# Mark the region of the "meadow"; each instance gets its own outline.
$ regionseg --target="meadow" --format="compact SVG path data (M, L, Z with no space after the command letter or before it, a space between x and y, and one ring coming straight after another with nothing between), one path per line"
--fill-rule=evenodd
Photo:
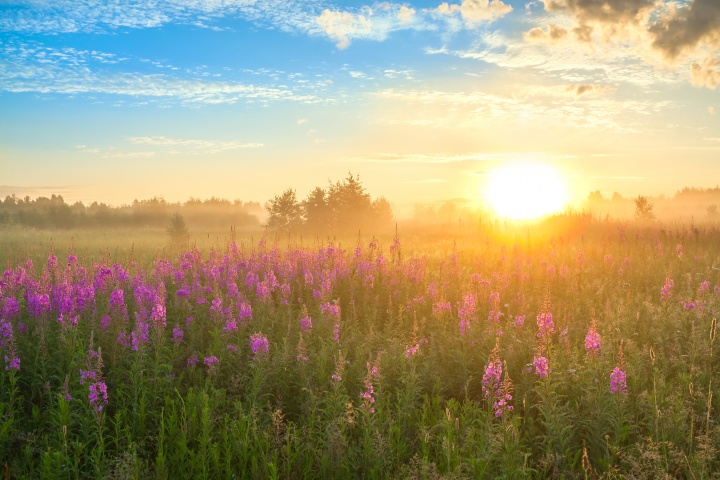
M719 369L715 330L720 300L720 228L705 226L594 222L559 234L539 225L511 229L488 225L422 233L339 239L252 235L236 238L233 232L205 232L184 245L169 245L161 230L52 232L21 229L0 232L4 270L0 288L0 466L10 479L59 478L341 478L435 479L486 478L720 478Z

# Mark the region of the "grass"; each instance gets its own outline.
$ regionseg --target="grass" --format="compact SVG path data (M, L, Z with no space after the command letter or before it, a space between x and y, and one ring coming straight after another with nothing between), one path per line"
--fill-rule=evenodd
M0 248L10 265L2 280L0 400L0 462L12 478L718 478L720 430L715 406L718 398L716 320L720 294L720 233L712 229L667 231L648 227L624 231L610 224L556 238L488 229L482 232L372 239L235 238L230 234L196 233L193 248L168 246L161 231L115 232L38 232L22 230L0 232ZM594 320L600 339L600 350L586 350L586 337ZM626 375L626 387L611 393L610 373L616 368ZM542 377L542 359L548 360L549 373ZM53 245L58 265L47 259Z

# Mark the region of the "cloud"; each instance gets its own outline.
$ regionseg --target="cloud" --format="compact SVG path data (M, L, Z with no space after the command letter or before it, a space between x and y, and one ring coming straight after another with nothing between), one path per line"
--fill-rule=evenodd
M558 25L550 23L546 29L542 29L541 27L536 27L525 33L524 38L530 41L543 41L556 42L566 38L568 34L568 30Z
M180 23L194 25L204 28L216 28L212 23L218 19L238 17L261 26L270 26L287 32L320 33L314 20L319 11L317 2L310 0L299 0L280 2L272 0L121 0L110 2L99 0L54 0L50 2L40 2L33 0L15 0L13 4L0 10L0 31L31 33L72 33L76 32L111 33L124 28L156 28L169 23Z
M296 124L298 125L302 125L308 122L309 120L306 118L300 118L296 120Z
M369 18L362 14L354 15L348 12L333 11L326 9L322 13L316 20L327 36L337 42L336 47L343 50L349 46L352 37L368 33L372 26L372 22Z
M404 5L400 7L400 8L397 14L397 17L401 24L406 24L412 21L417 11Z
M595 23L609 25L637 24L641 21L642 17L655 7L657 1L651 0L542 0L546 10L550 12L566 12L575 16L581 26L590 23Z
M691 80L694 85L701 86L705 86L713 90L720 82L720 61L717 59L708 57L703 61L702 65L695 62L691 64Z
M683 53L695 50L699 45L704 43L713 48L720 47L720 0L693 0L687 6L680 8L672 8L669 14L651 26L649 30L653 38L653 47L661 51L668 60L673 61Z
M577 97L588 95L597 95L610 94L615 93L616 89L605 85L583 84L577 84L575 85L569 85L565 87L565 91L570 93Z
M120 72L100 68L93 62L106 63L109 57L101 52L78 50L70 48L57 49L45 47L38 43L0 43L0 91L19 93L26 92L68 94L103 94L160 99L173 99L187 105L251 103L266 103L274 101L291 101L303 103L316 103L321 100L313 95L303 93L300 84L293 89L285 84L277 86L207 78L203 75L196 76L192 74L176 72L156 74L128 71Z
M217 153L222 151L249 148L259 148L265 146L260 143L235 142L188 139L177 139L160 136L145 136L143 137L132 137L128 138L131 143L161 146L180 146L192 149L205 151L208 153Z
M462 0L461 5L444 2L435 9L436 12L442 15L452 16L459 12L461 16L465 21L466 26L472 27L476 24L483 22L492 22L504 16L513 10L512 6L506 4L499 0Z

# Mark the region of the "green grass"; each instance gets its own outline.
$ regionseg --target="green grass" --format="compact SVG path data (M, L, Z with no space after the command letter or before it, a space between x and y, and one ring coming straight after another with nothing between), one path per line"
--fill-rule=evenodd
M16 230L0 232L0 249L12 266L2 282L5 334L0 356L19 357L20 369L0 369L0 463L15 478L718 478L720 433L717 412L719 360L714 332L720 296L713 288L720 283L720 233L708 228L699 232L640 229L620 234L617 225L594 225L594 230L554 236L524 235L501 229L430 236L419 234L375 240L377 247L370 246L371 238L322 239L279 236L232 239L228 233L193 233L195 252L183 256L162 231L100 232L39 232ZM496 416L495 391L483 392L485 369L492 360L503 365L504 392L512 395L509 409ZM586 354L584 338L595 316L602 346L599 354ZM627 375L627 394L610 392L610 372L618 365ZM91 403L89 386L101 380L107 385L108 404ZM248 338L261 332L269 341L268 355L254 355ZM538 339L537 314L552 312L554 331ZM533 359L547 357L551 372L543 379L534 372ZM33 313L37 295L47 292L52 309ZM111 292L123 289L126 312L111 306ZM674 279L672 297L662 302L660 292L668 277ZM47 270L51 239L60 267ZM299 319L307 314L312 318L312 330L301 333ZM252 305L252 319L241 320L241 302ZM20 315L10 313L7 298L19 299ZM335 302L340 308L340 322L326 309ZM499 323L487 320L493 308L499 308ZM66 266L69 252L78 256L79 264ZM475 298L475 310L469 313L460 308ZM202 360L214 357L220 362L209 368ZM182 342L177 342L173 329L183 329ZM96 375L81 382L80 370ZM459 327L462 318L469 320L464 335ZM84 292L93 284L92 301ZM130 338L142 339L133 350ZM450 312L437 307L449 301ZM494 307L490 293L500 294ZM25 270L27 256L34 266ZM697 308L684 308L691 299Z

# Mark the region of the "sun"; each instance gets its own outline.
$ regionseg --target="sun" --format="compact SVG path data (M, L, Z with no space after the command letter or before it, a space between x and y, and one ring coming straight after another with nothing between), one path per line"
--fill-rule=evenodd
M550 166L541 164L518 163L503 166L491 172L485 191L485 198L498 215L512 219L531 219L540 217L562 210L567 203L568 199L567 185L560 172Z

